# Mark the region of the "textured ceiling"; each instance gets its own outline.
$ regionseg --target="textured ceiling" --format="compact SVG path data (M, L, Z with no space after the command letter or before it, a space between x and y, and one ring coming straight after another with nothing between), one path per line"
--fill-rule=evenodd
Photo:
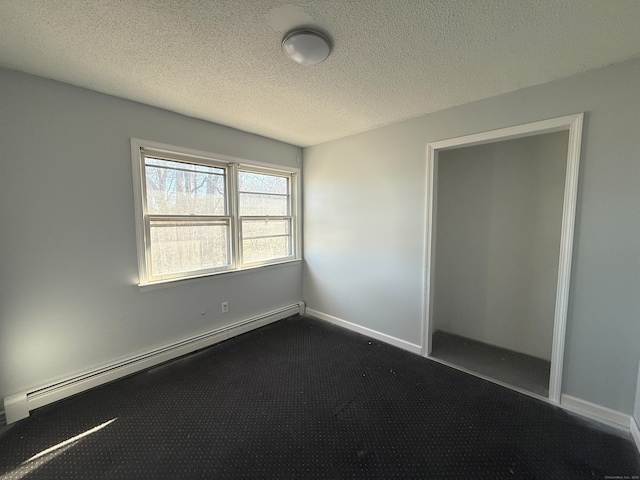
M267 0L0 0L0 65L148 104L303 146L315 144L442 109L578 73L640 55L640 0L303 0L287 2ZM318 66L304 67L289 61L281 52L280 43L285 32L300 25L316 26L330 35L334 48L331 56Z

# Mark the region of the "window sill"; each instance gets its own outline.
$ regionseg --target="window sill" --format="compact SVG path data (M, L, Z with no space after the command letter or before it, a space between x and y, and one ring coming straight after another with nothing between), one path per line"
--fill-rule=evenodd
M270 270L293 266L293 265L302 263L302 259L295 259L267 265L260 265L248 267L238 270L220 272L212 273L208 273L203 275L152 282L143 284L138 284L139 290L143 292L166 288L180 285L180 286L218 277L229 277L262 271L266 271Z

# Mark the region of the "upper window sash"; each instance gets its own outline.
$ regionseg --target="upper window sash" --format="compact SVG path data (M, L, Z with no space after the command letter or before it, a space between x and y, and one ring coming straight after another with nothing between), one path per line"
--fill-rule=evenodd
M143 198L145 214L176 215L228 215L228 194L229 190L228 179L229 174L227 166L214 164L190 163L172 159L166 159L146 151L141 151L141 158L144 180L144 194Z

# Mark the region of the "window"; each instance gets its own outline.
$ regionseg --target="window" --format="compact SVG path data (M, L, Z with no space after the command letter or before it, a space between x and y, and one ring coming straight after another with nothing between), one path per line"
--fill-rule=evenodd
M297 200L298 180L297 169L274 168L223 157L132 139L132 152L138 245L139 281L141 285L171 280L201 276L284 262L298 259L297 236Z

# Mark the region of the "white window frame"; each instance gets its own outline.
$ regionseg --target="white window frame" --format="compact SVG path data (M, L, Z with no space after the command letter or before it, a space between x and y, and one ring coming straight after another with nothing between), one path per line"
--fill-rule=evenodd
M139 277L138 286L168 283L182 280L241 271L301 260L301 243L300 172L299 168L275 165L181 147L131 137L131 150L138 265ZM154 278L151 273L150 256L150 219L155 218L184 218L176 215L149 215L146 210L146 198L145 155L157 156L163 159L205 165L224 169L226 176L227 211L225 215L198 216L190 218L202 220L206 219L226 221L229 223L231 242L231 265L203 270L184 272ZM287 177L289 181L290 208L289 215L273 217L263 216L249 218L271 219L290 219L292 255L280 258L248 263L243 263L241 221L238 209L240 194L238 186L238 177L239 171Z
M258 266L283 261L291 260L295 255L296 250L295 241L295 217L293 214L293 192L294 176L287 172L280 172L262 167L243 164L238 166L235 177L238 178L240 172L244 172L277 176L281 176L289 179L289 211L287 215L240 215L239 210L237 218L238 219L239 261L242 267ZM242 219L251 220L288 220L290 231L290 247L293 255L270 260L249 262L245 262L243 249L244 233L242 227ZM236 191L238 211L240 204L240 193L247 193L241 192L239 186Z

